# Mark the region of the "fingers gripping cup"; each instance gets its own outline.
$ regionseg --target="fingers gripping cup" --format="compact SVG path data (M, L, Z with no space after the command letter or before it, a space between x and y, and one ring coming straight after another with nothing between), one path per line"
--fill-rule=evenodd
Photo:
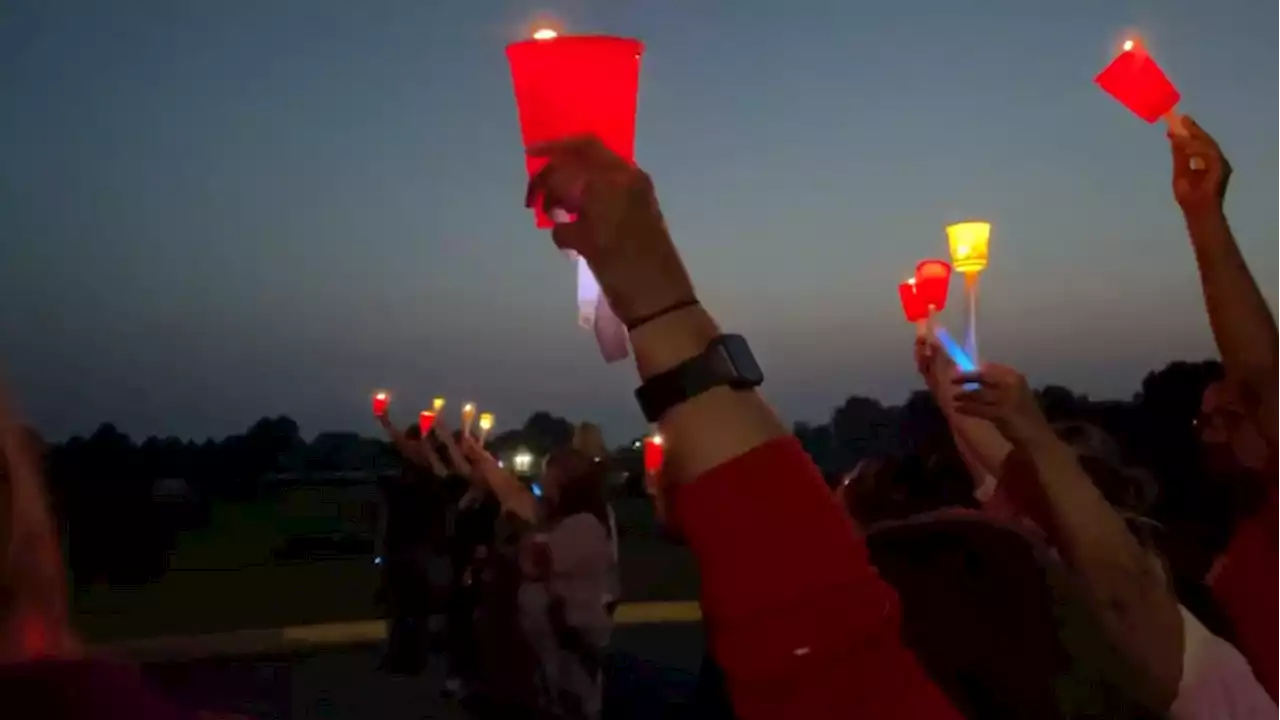
M635 39L605 36L558 36L548 31L539 31L533 39L512 43L505 48L510 66L523 143L526 149L540 143L585 134L594 134L611 150L628 161L634 161L635 129L640 69L643 44ZM534 205L537 228L551 228L555 223L538 201ZM530 179L547 163L546 159L526 156L526 166Z

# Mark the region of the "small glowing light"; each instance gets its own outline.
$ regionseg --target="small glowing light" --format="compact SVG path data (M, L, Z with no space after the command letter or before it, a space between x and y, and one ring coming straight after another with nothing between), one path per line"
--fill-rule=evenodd
M515 472L521 474L528 473L532 467L534 459L532 454L526 450L520 450L513 456L513 468Z
M532 37L536 40L548 40L556 38L558 34L555 30L548 28L542 28L535 31Z
M950 225L946 227L952 258L953 269L965 274L978 273L987 267L991 227L990 223L979 221L970 221Z
M439 413L446 403L445 398L441 397L437 397L433 399L432 406L434 412Z
M475 411L475 407L474 403L468 403L464 404L463 409L463 413L472 413Z
M652 441L656 445L664 445L664 438L659 434L655 434Z
M494 416L490 413L482 413L479 417L479 428L486 431L492 428L494 421Z
M379 392L375 394L375 399L380 401L384 401L388 399L388 394L385 392Z
M1126 52L1133 50L1135 44L1133 40L1126 40L1123 44L1122 49Z

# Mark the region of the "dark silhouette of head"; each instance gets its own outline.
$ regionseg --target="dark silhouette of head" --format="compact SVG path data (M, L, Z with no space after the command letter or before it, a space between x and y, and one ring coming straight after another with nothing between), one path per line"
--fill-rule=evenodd
M541 484L548 509L547 519L553 522L577 513L590 513L608 525L605 465L583 451L567 447L553 451L545 461Z

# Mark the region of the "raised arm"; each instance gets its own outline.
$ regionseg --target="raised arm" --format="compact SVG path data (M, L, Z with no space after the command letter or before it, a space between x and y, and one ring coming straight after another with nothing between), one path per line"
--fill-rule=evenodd
M430 438L423 438L423 440L416 444L420 457L432 471L436 477L443 478L449 474L449 469L441 458Z
M404 459L421 466L425 466L428 464L423 452L423 444L412 440L391 421L388 412L377 416L377 421L383 429L399 455Z
M702 603L712 651L724 669L738 718L853 717L956 718L955 712L898 640L896 596L875 574L847 516L832 499L819 470L757 391L722 386L699 394L668 410L658 421L667 444L664 471L672 493L674 520L698 561L702 579ZM578 212L576 222L557 225L552 234L557 246L576 251L588 261L616 315L628 328L642 382L703 354L720 335L718 324L698 302L692 283L669 236L648 176L592 138L575 138L533 150L550 161L531 183L526 202Z
M445 448L449 463L457 473L466 476L472 476L472 466L467 456L460 447L452 432L438 420L432 431L440 440Z
M3 467L0 471L0 499L0 549L3 553L0 577L0 663L27 660L42 657L74 657L81 653L81 645L70 624L65 573L60 547L39 461L32 446L29 431L18 422L5 388L0 387L0 450L3 454Z
M1176 697L1182 670L1183 628L1177 600L1159 569L1079 463L1076 452L1058 438L1040 410L1033 392L1019 373L1005 366L989 365L979 373L957 377L956 384L977 383L979 389L962 392L956 399L956 413L991 422L1014 448L999 478L1002 487L1015 486L1019 509L1039 522L1076 576L1111 638L1144 675L1141 698L1156 712L1165 712Z
M467 465L473 478L477 478L491 490L505 510L514 514L527 522L534 523L538 521L538 501L529 488L514 475L498 465L497 461L487 453L476 438L469 436L463 436L460 447L456 442L451 445Z
M1276 322L1235 241L1224 212L1224 199L1232 168L1212 137L1190 118L1184 118L1188 133L1186 137L1170 133L1173 162L1173 188L1175 197L1183 211L1194 251L1211 328L1229 378L1235 385L1264 435L1274 458L1277 445L1278 339ZM1192 158L1198 159L1193 170Z

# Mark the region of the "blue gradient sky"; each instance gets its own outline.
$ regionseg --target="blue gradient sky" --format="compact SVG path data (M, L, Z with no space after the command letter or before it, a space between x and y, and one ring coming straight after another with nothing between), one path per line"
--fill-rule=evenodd
M1212 355L1191 253L1169 190L1169 159L1162 128L1144 126L1090 83L1128 27L1137 27L1185 96L1184 108L1219 138L1237 168L1228 206L1240 243L1274 306L1277 286L1276 8L1254 0L1179 0L794 2L376 0L177 1L13 0L0 18L0 328L5 362L30 416L53 438L90 430L106 418L130 432L204 436L238 431L263 414L291 413L309 434L334 427L372 431L367 396L376 385L397 391L402 419L433 394L472 398L511 424L537 408L602 422L613 441L641 428L630 364L606 367L574 320L574 272L522 209L524 175L503 47L543 14L574 30L636 35L646 41L637 156L655 178L670 224L706 303L730 329L748 334L766 371L768 395L789 418L821 420L851 391L898 403L915 384L894 287L920 257L944 254L943 223L977 215L995 223L992 265L983 280L983 355L1098 396L1129 396L1144 372L1168 360Z

